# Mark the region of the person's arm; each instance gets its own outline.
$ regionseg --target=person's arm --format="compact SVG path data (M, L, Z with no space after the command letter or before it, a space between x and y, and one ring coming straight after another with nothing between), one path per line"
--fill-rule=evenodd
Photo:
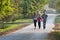
M42 18L44 18L44 15L42 15Z
M48 16L49 15L46 15L46 19Z
M46 21L48 16L49 15L46 15Z
M42 17L43 19L43 14Z

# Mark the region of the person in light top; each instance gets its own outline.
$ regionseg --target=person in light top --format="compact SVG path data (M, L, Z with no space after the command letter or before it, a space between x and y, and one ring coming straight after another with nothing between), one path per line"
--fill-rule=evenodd
M34 29L36 29L37 17L37 13L35 11L34 13L33 19L34 23Z

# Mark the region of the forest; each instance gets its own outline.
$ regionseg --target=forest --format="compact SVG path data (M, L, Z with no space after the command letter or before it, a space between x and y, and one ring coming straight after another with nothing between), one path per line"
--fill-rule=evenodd
M40 11L47 2L49 0L0 0L0 20L6 22L6 21L10 21L21 18L32 18L34 12L36 11Z

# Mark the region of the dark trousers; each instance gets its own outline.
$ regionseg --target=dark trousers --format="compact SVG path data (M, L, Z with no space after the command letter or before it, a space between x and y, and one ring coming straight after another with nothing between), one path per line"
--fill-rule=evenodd
M41 22L38 22L38 24L39 30L41 26Z
M36 24L37 20L34 20L34 25L36 29Z
M46 21L43 21L43 27L45 30L46 26Z

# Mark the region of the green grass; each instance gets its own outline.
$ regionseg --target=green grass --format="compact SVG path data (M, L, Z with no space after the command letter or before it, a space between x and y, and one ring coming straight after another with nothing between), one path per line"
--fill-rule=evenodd
M15 29L23 26L24 25L28 25L24 23L25 24L19 23L21 24L4 24L4 28L2 29L0 29L0 32L5 32L9 30ZM31 20L33 19L20 19L13 22L28 22L28 23L33 21ZM0 28L2 25L3 24L0 24Z
M0 32L6 32L6 31L14 29L19 27L23 24L9 24L9 26L8 27L4 29L0 29Z
M56 32L55 35L56 40L60 40L60 32Z
M13 21L11 21L7 23L12 23L15 22L13 23L24 22L25 23L26 22L30 23L33 22L33 19L19 19L17 20L16 20L12 22Z
M60 32L56 32L55 34L55 38L56 40L60 40ZM55 23L59 23L60 25L60 15L58 15L55 20Z
M20 20L16 20L15 22L32 22L32 19L18 19Z
M59 14L56 18L55 23L60 23L60 16Z
M60 18L55 18L57 19L56 22L56 23L60 23Z

